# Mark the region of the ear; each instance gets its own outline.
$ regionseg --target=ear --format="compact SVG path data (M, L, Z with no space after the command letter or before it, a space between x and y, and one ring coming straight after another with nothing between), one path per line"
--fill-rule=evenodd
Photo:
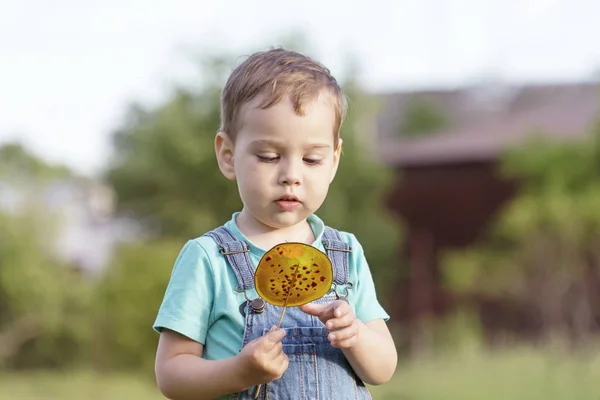
M217 134L215 138L215 152L219 168L225 177L230 180L235 180L234 159L234 153L233 155L234 146L233 142L228 134L220 131Z
M332 182L335 177L339 165L340 159L342 152L342 142L343 142L341 138L339 138L337 147L334 151L334 156L332 174L331 173L330 183Z

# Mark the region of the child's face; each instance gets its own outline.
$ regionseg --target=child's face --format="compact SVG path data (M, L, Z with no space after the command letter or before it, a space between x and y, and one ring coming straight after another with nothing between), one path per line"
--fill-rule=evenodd
M233 176L228 177L237 180L239 190L244 206L242 212L245 218L273 228L281 228L290 227L302 222L322 205L337 169L341 147L341 139L336 149L334 145L334 112L329 96L323 93L319 98L307 105L304 116L296 115L288 98L270 108L264 110L256 108L259 98L244 106L239 114L240 128L236 137L231 160Z

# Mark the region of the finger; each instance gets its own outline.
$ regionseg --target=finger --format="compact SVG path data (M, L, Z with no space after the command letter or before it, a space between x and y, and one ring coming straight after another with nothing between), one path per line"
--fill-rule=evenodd
M352 310L348 302L346 301L340 300L336 300L332 305L334 317L338 318L348 313Z
M331 346L335 348L341 348L339 349L349 348L353 347L356 343L357 342L357 338L356 336L352 336L352 337L346 339L340 340L338 340L331 342Z
M273 366L274 366L278 365L280 357L285 354L283 351L281 342L277 342L279 343L274 344L272 348L269 349L264 351L264 358L266 362L266 365Z
M281 353L281 354L277 359L273 360L273 365L277 367L277 371L280 377L287 370L290 363L290 359L288 357L285 353Z
M268 364L266 366L270 372L272 376L271 380L277 379L282 376L287 369L289 364L289 360L286 354L282 352L275 357L269 360Z
M264 340L266 336L267 336L277 328L275 327L277 326L273 325L270 330L265 333L263 334L265 335L256 338L250 341L249 341L247 345L251 345L250 344L259 342Z
M289 365L289 360L288 356L284 353L283 352L279 360L278 361L279 370L281 375L286 371Z
M273 344L266 352L272 359L276 359L279 355L283 353L283 345L281 341L278 341Z
M331 313L333 316L333 311L330 304L325 304L309 303L299 307L300 310L307 314L315 316L321 318L327 313Z
M328 339L332 342L337 342L345 340L354 337L358 334L358 324L353 323L348 326L342 329L332 332L328 335Z
M275 344L280 343L282 339L286 336L286 331L282 329L278 329L278 330L271 331L266 335L264 337L264 345L265 350L269 350L273 348Z
M353 312L349 312L338 318L334 318L327 321L326 326L329 330L338 330L346 327L351 325L356 321L356 317Z

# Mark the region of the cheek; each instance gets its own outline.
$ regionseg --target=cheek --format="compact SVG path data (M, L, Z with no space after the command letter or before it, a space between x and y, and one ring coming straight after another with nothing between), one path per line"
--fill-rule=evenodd
M234 164L236 171L236 175L242 177L250 177L251 180L253 176L259 175L258 170L259 166L254 157L243 155L236 159Z
M330 175L331 173L329 169L325 171L321 171L317 174L313 175L312 179L310 180L311 184L306 186L309 186L309 190L316 194L321 195L325 195L328 190L330 182Z
M238 177L238 186L239 194L242 200L245 204L249 204L256 203L258 199L257 198L260 194L259 188L248 175L248 171L243 171L241 176Z
M247 193L261 193L262 189L269 182L270 176L268 171L261 167L261 165L256 163L245 161L247 162L236 164L236 176L237 176L240 189Z

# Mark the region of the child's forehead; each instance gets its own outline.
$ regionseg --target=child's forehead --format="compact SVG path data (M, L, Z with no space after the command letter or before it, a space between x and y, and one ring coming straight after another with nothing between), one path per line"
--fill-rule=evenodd
M249 103L244 110L240 113L238 122L241 129L239 133L246 131L268 135L284 136L290 134L305 134L309 136L318 136L323 133L328 136L333 133L335 124L335 113L333 107L325 101L315 101L305 107L301 110L295 110L293 104L288 100L283 100L267 108L262 108L256 103Z

